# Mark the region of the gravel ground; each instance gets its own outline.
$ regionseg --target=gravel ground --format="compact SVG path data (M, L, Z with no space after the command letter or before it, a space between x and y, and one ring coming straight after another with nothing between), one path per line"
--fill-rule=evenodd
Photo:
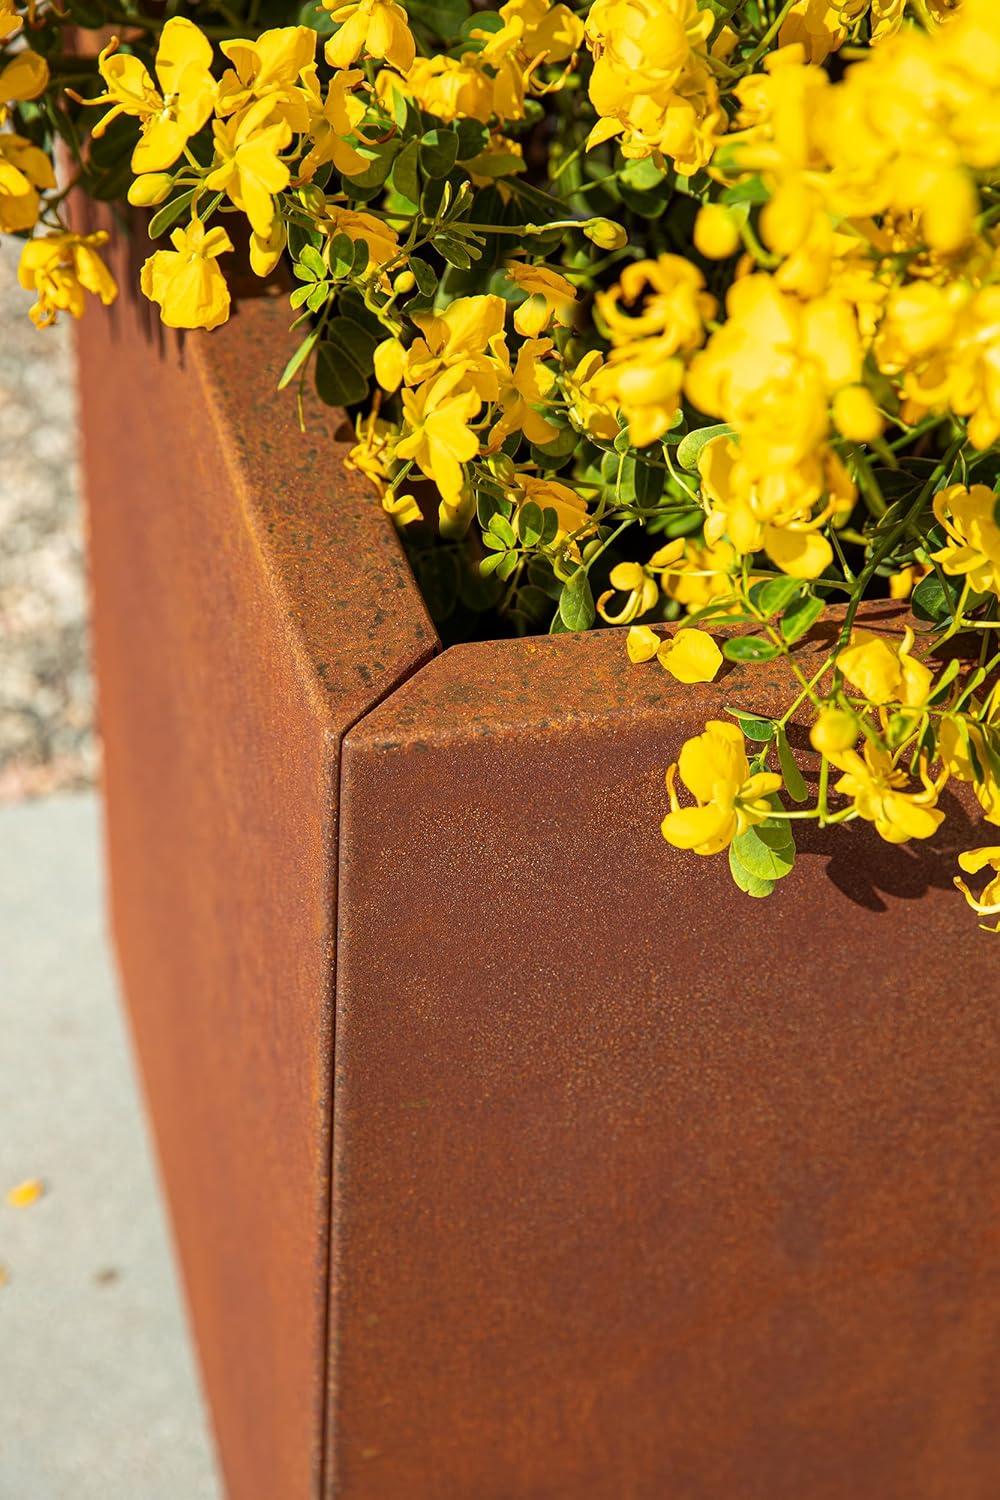
M93 704L88 658L83 534L80 508L70 327L64 325L39 333L27 318L30 297L16 283L18 243L0 237L0 802L15 801L56 790L83 788L93 783L97 758L93 726Z

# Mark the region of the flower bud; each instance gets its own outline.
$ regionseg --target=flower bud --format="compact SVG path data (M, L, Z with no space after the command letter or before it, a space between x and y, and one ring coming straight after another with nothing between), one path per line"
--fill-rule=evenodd
M173 185L173 178L167 171L143 174L135 178L127 190L127 199L130 204L137 207L145 207L158 205L166 199Z
M741 241L738 225L732 213L724 205L709 203L700 208L694 227L694 243L699 252L709 259L728 259L738 252Z
M392 289L395 295L403 295L413 290L416 284L415 278L412 272L408 270L404 270L399 273L392 282Z
M862 385L844 386L836 392L833 403L833 417L838 430L848 441L861 443L873 441L880 436L883 429L882 418L868 389Z
M858 727L853 715L840 708L828 707L821 710L819 717L810 732L810 740L814 749L822 755L830 757L853 747L858 736Z
M581 226L586 237L601 249L609 251L624 248L628 241L627 233L620 225L606 218L595 218L588 221Z

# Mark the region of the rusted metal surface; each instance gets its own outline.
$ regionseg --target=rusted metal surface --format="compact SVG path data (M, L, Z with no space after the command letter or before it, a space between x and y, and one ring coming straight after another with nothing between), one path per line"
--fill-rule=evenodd
M436 642L390 530L365 490L343 473L328 414L301 436L272 386L288 351L284 305L246 302L225 330L180 341L129 300L84 321L80 342L115 930L231 1498L242 1500L642 1500L991 1500L1000 1490L1000 1037L995 949L950 889L954 850L981 839L960 807L945 825L953 846L890 848L863 827L801 834L798 868L763 904L740 895L716 861L672 851L659 836L663 768L685 737L728 702L765 712L788 700L781 666L733 667L718 684L693 688L625 662L621 632L458 647L426 662ZM336 1053L333 1057L334 918L337 904Z
M334 413L310 410L307 435L298 432L293 401L274 392L290 349L287 305L271 298L243 303L231 323L215 334L182 337L159 330L149 309L125 294L107 314L89 307L78 340L101 723L104 743L114 933L231 1500L305 1500L319 1493L325 1373L337 769L341 733L434 648L434 637L394 537L364 486L343 472ZM144 247L124 245L116 268L123 283L132 280Z
M655 667L629 668L620 633L455 647L432 661L349 732L342 761L332 1268L330 1500L959 1500L990 1500L1000 1492L1000 1039L996 948L951 890L955 848L984 840L953 806L943 848L891 847L860 826L801 835L797 870L763 903L731 886L723 862L669 849L658 831L663 769L683 739L728 702L767 712L788 700L789 681L777 665L734 668L713 686L679 686Z

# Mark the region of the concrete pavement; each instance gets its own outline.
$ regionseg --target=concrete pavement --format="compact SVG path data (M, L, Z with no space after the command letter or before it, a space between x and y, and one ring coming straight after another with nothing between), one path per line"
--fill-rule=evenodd
M0 1263L9 1279L0 1288L0 1500L221 1500L160 1200L105 940L98 849L98 803L91 793L80 793L0 808ZM29 1177L45 1179L46 1195L29 1207L12 1208L3 1201L8 1188Z

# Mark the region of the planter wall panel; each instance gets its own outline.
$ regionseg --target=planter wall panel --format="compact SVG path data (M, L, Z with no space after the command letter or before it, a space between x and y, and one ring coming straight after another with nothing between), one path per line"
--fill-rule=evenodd
M718 865L670 850L657 832L664 766L682 739L728 702L776 708L788 688L775 666L731 670L717 686L680 690L655 667L629 669L619 633L458 647L429 660L437 644L391 528L365 487L343 473L331 415L311 413L305 438L273 385L291 347L284 304L262 298L211 336L166 336L133 301L86 318L79 339L115 935L231 1500L941 1500L991 1500L1000 1490L1000 1045L995 948L950 889L954 850L890 849L862 827L802 837L799 867L766 904L741 896ZM961 815L946 825L961 847L982 839Z
M1000 1259L998 1255L1000 1059L995 946L955 903L953 851L888 847L863 826L804 836L798 868L765 903L741 896L719 862L668 849L656 828L665 760L728 701L777 709L790 690L774 667L732 670L718 685L680 689L655 668L628 668L619 633L454 648L432 662L350 731L343 757L333 1220L332 1500L543 1497L553 1500L988 1500L1000 1488ZM954 808L948 825L973 842L976 834Z
M333 413L312 411L306 437L296 427L294 402L274 396L275 382L291 349L283 300L247 301L228 327L211 336L153 332L147 309L123 297L106 315L90 309L78 340L109 846L114 933L229 1493L238 1500L304 1500L320 1488L326 1320L337 767L341 732L432 649L436 642L394 538L363 487L344 477Z

